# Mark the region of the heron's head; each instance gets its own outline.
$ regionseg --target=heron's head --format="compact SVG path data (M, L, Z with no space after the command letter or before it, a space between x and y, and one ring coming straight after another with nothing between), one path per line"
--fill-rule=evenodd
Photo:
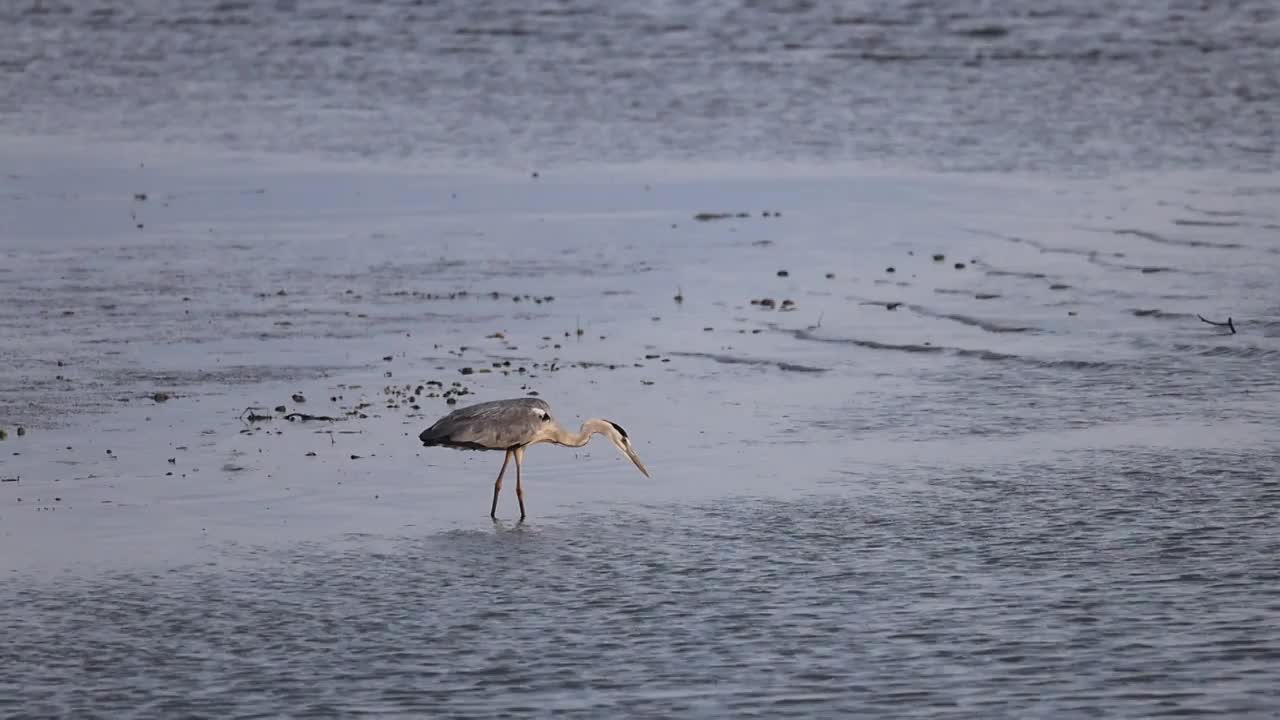
M648 477L648 473L638 456L625 429L613 421L604 420L600 427L600 432L607 437L634 463L641 473Z

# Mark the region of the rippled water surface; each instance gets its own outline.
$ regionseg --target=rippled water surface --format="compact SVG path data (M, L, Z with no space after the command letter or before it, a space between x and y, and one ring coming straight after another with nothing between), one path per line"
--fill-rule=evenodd
M1280 182L1274 177L1278 22L1272 3L540 3L94 3L9 3L0 9L0 146L0 660L0 715L18 717L529 717L1058 717L1275 716L1280 693ZM418 446L415 435L454 405L538 393L566 427L600 415L624 425L653 477L643 477L600 438L582 449L532 447L524 471L529 520L518 525L510 476L492 523L488 503L501 457Z
M600 0L512 3L499 0L246 2L29 0L4 3L0 14L7 38L0 48L0 126L20 132L81 132L273 150L426 162L482 161L517 167L569 161L709 158L889 160L933 167L1064 171L1201 166L1272 170L1276 162L1280 12L1271 0L1219 2L1122 0L835 2L801 0L617 3Z

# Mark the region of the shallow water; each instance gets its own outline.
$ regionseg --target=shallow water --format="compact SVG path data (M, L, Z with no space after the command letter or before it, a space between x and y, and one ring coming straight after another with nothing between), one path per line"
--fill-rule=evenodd
M1148 2L1141 0L838 2L733 0L629 4L584 0L513 4L496 0L247 2L31 0L0 6L0 23L9 30L0 46L0 126L11 132L104 136L421 164L496 163L505 167L541 167L568 162L708 159L889 161L933 168L1034 169L1055 173L1120 169L1209 167L1271 171L1276 164L1280 13L1270 0Z
M916 717L1270 717L1280 703L1280 453L1275 442L1280 402L1280 185L1269 172L1275 157L1277 14L1268 3L865 4L720 2L640 8L585 2L516 10L487 3L91 3L0 7L0 128L0 428L0 716L565 716L810 717L838 712ZM607 444L530 450L524 479L531 518L519 526L509 477L495 524L486 517L497 456L418 447L416 433L449 409L443 391L461 403L538 393L566 426L600 415L626 426L653 478L643 478ZM870 167L885 165L1017 172L943 175ZM290 423L286 411L337 418Z
M34 430L6 441L0 514L5 582L0 588L0 696L13 714L377 714L806 716L838 710L923 716L1267 714L1277 704L1280 454L1274 446L1280 351L1275 190L1258 176L1119 177L1109 184L1001 177L702 169L612 170L550 178L404 176L368 170L118 169L60 177L57 162L23 176L23 194L7 201L18 230L6 255L2 332L27 344L7 345L5 412ZM606 446L531 450L525 479L531 519L517 528L510 478L495 527L484 515L499 457L416 447L415 433L449 408L442 398L384 393L433 380L467 389L461 403L540 392L567 426L599 414L626 425L654 478L645 480ZM288 423L271 407L342 417L337 423ZM48 220L60 209L65 222L106 228L86 248L83 233ZM750 216L698 222L698 212L743 210ZM249 404L274 418L253 424L236 419ZM1232 316L1238 334L1200 322ZM766 296L794 310L751 304Z

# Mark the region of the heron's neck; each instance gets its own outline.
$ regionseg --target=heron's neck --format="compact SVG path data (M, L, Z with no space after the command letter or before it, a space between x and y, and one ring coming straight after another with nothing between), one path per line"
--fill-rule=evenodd
M590 419L583 423L580 431L575 433L558 426L551 440L557 444L573 447L581 447L587 444L593 434L606 432L602 427L606 422L596 419Z

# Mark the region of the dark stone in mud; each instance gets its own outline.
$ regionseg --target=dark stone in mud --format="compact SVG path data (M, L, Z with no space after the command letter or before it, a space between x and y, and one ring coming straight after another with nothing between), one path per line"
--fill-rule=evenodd
M287 407L283 405L279 405L274 408L275 412L283 413L287 411Z
M984 300L995 299L1001 297L999 294L989 293L979 293L974 296L976 300Z
M945 254L934 254L931 258L936 262L941 262L945 261Z
M786 270L778 270L776 274L777 274L778 277L788 277L790 273Z
M134 200L139 201L147 201L147 193L133 193Z
M302 403L306 402L305 397L300 393L296 393L291 396L292 400L298 403Z
M21 437L25 435L27 431L26 431L25 427L20 426L16 428L16 436Z
M896 309L903 304L900 302L890 302L885 305L886 309L891 311Z
M161 392L155 392L151 397L155 402L160 403L165 402L171 398L167 393Z
M966 264L962 262L958 262L954 264L954 268L958 270L960 270L965 269L966 265Z
M891 266L886 268L885 272L888 273L895 273L896 271L897 270L893 267Z
M1055 291L1069 289L1070 287L1069 285L1060 283L1056 283L1049 286L1049 289Z
M835 278L835 274L830 272L825 274L826 279L833 279Z
M454 405L457 403L457 399L454 397L450 397L446 399L446 404L449 405Z
M762 307L771 309L775 307L776 303L774 299L770 298L763 298L758 301L758 304Z
M7 431L0 429L0 440L4 440L7 439L8 435Z

